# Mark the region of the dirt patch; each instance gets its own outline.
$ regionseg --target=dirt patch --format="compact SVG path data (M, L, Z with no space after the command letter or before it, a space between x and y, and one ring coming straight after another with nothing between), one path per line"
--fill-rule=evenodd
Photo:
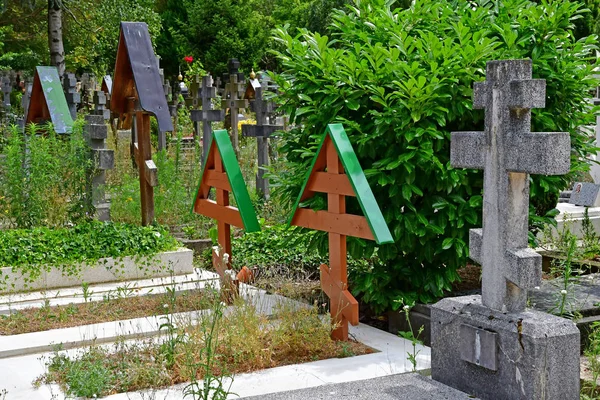
M44 306L40 308L31 308L15 311L9 315L0 315L0 335L11 335L106 322L145 317L147 316L162 315L172 312L182 312L203 309L212 304L212 296L208 291L194 290L173 295L167 293L141 296L129 296L99 301L94 301L55 306Z

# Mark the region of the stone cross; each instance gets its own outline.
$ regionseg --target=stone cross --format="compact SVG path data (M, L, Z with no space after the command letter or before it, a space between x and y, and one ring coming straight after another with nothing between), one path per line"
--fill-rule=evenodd
M485 109L485 132L453 132L451 142L451 166L456 167L484 169L483 228L470 230L470 257L482 266L482 301L484 306L501 311L517 312L525 309L528 288L540 285L541 275L541 256L528 247L529 174L561 175L570 170L570 137L568 133L530 133L531 108L545 108L545 80L532 79L532 60L488 61L485 82L478 82L474 84L473 107L479 109Z
M77 93L76 87L77 83L77 79L73 73L66 73L63 79L63 88L71 116L74 121L77 117L77 109L78 105L81 101L81 97L79 93Z
M202 161L203 165L204 165L212 138L212 122L223 121L224 119L224 110L214 110L212 100L217 95L215 86L213 86L213 81L211 75L207 75L202 78L202 85L199 91L199 94L201 101L202 110L191 110L191 120L194 121L194 126L195 130L198 129L199 122L202 122L202 130L203 134L202 139L203 154Z
M284 126L272 125L269 122L269 116L273 111L275 107L272 101L263 100L263 87L260 86L255 88L255 98L251 105L256 114L256 125L252 125L246 124L242 125L242 133L245 137L257 137L258 157L258 171L256 177L256 188L257 192L266 198L269 198L269 192L268 179L264 179L265 170L263 168L269 164L269 148L268 139L274 131L282 130Z
M199 126L201 121L200 117L200 113L196 112L201 104L201 79L199 75L194 75L191 80L188 97L185 99L186 105L190 110L190 117L193 124L194 131L193 132L194 142L196 143L199 139L200 132ZM194 115L192 118L192 113Z
M108 99L107 101L107 96L105 92L101 90L95 90L93 95L94 105L94 114L102 116L104 120L110 120L110 111L107 107Z
M228 81L225 86L225 99L222 100L222 109L229 109L230 113L231 133L232 141L236 154L239 154L239 140L238 125L239 119L238 117L240 109L244 109L248 107L248 101L244 99L239 99L241 93L244 93L245 87L243 74L239 72L239 61L235 59L231 59L229 63L229 74Z
M11 82L9 77L4 77L1 83L2 83L3 103L3 108L8 111L11 108L10 95L12 91Z
M90 171L92 178L88 189L91 193L91 201L96 210L98 220L102 221L106 221L110 220L110 205L106 200L104 188L105 184L105 171L114 168L114 150L107 149L106 142L108 131L103 114L90 114L85 116L86 124L84 130L86 140L91 150L91 156L93 160L93 166Z

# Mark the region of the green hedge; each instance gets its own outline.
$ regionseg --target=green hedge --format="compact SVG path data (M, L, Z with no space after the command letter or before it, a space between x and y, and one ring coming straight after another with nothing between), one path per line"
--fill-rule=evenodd
M586 159L593 150L593 137L579 129L596 121L587 100L597 82L592 76L596 61L597 37L576 40L573 31L575 21L582 16L579 3L567 1L544 1L540 4L525 0L461 0L443 1L417 0L407 9L391 9L392 2L385 0L354 0L352 7L336 12L329 30L331 38L304 30L295 38L283 28L274 33L282 51L276 53L284 71L277 78L283 111L290 115L292 129L282 134L282 151L287 157L287 170L274 176L274 193L281 201L293 203L327 124L337 122L343 123L395 240L395 244L379 247L378 254L384 265L366 270L351 270L351 290L378 311L398 307L403 303L436 301L458 278L456 270L468 262L468 229L481 226L482 200L482 172L450 168L450 132L483 130L484 111L472 109L473 82L485 80L486 61L494 60L532 58L534 78L547 79L546 108L533 111L532 126L533 131L562 131L570 133L572 146L571 173L565 176L551 177L532 176L532 225L551 220L559 190L567 187L574 176L589 167ZM370 257L375 247L373 242L355 240L348 244L349 251L356 257ZM349 202L347 211L360 213L357 203Z

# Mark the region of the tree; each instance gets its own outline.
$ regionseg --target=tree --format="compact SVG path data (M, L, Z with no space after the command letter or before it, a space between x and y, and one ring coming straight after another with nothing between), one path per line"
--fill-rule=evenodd
M63 39L62 20L63 0L48 0L48 46L50 53L50 64L57 67L58 74L61 78L65 71L65 55Z

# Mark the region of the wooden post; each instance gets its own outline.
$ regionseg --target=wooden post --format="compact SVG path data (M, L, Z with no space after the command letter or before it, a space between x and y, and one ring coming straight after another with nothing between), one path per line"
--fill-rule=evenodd
M140 189L141 199L142 225L146 226L152 223L154 219L154 199L153 186L157 184L156 172L156 168L152 160L151 155L150 128L150 117L148 113L141 111L136 111L136 135L138 139L137 145L138 153L136 158L140 175Z

